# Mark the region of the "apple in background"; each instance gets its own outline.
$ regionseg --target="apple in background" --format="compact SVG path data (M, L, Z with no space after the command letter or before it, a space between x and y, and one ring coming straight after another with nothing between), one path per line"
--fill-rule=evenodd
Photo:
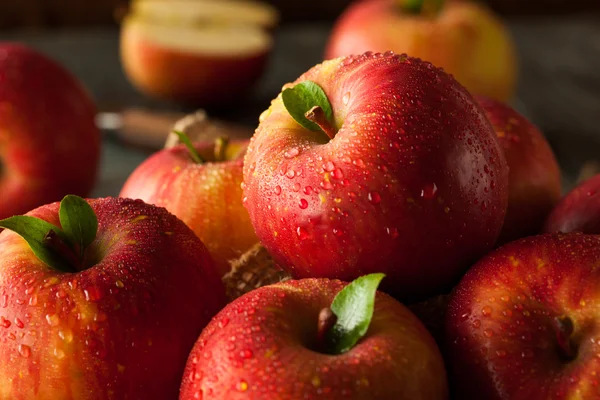
M243 1L227 1L215 0L189 1L142 0L133 3L132 9L122 22L121 41L121 58L124 70L131 82L140 90L150 96L176 101L202 107L219 106L234 102L249 91L263 74L271 51L272 39L269 31L278 23L278 14L272 7L262 3Z
M509 106L485 97L475 96L486 113L495 130L505 155L509 168L509 194L508 209L499 242L500 244L540 232L546 218L561 196L561 175L559 165L549 144L539 129L530 122L523 116Z
M446 324L448 367L454 374L453 378L458 399L518 400L523 399L600 399L600 387L597 381L600 370L600 334L598 322L598 288L600 284L600 237L575 233L529 237L509 244L482 259L467 274L452 294Z
M336 322L346 320L333 309L343 287L350 287L340 281L324 279L305 279L266 286L248 293L226 306L203 331L188 359L181 388L180 400L204 398L233 400L238 399L351 399L440 400L448 398L446 372L436 344L418 319L403 305L383 293L372 294L371 312L372 320L361 327L364 336L344 351L333 351L327 344L328 333L335 332ZM348 307L355 318L362 318L361 309L352 304Z
M197 142L194 148L202 158L203 162L194 161L190 154L190 150L183 144L157 152L145 161L129 176L120 193L120 197L139 199L151 204L164 207L188 225L208 248L221 277L231 270L230 260L239 258L241 254L258 242L247 212L242 203L243 157L249 140L237 140L227 144L223 142L219 149L218 140L215 142Z
M349 281L367 273L382 272L387 276L381 289L403 300L420 300L449 290L473 262L492 248L500 233L507 205L508 167L494 131L480 106L453 78L429 63L403 55L366 53L361 55L327 61L313 68L285 88L293 91L312 82L321 87L332 108L332 119L324 124L328 133L308 129L296 122L284 104L280 94L264 114L249 146L244 161L244 202L258 237L277 263L296 278L325 277Z
M20 44L0 42L0 193L0 219L24 213L44 204L60 200L65 194L89 195L96 181L100 154L100 133L95 124L95 106L89 95L75 77L63 67L39 52Z
M332 58L371 51L378 52L391 51L408 54L430 62L451 74L472 93L483 95L502 101L509 101L515 92L517 73L516 56L512 40L507 30L492 12L479 2L466 2L435 0L367 0L354 2L338 19L330 36L326 49L325 58Z
M544 232L582 232L588 234L600 234L600 173L581 183L565 196L556 206L552 211L545 222Z
M63 234L51 236L49 230L40 243L49 243L51 255L59 255L65 263L49 264L36 256L25 240L16 233L6 230L0 234L0 369L0 398L16 400L37 399L107 399L112 398L151 399L171 399L176 397L187 357L202 329L226 302L224 288L215 272L208 251L188 227L164 209L127 199L106 198L88 201L98 219L97 234L89 234L89 245L68 247ZM69 230L62 215L65 200L61 203L60 220L58 203L43 206L26 214L49 222L60 232ZM85 227L91 218L82 218L80 213L70 220ZM3 220L1 227L12 221Z

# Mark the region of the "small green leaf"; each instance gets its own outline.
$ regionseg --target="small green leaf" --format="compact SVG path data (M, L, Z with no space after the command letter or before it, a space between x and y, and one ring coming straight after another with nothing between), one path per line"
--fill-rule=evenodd
M404 11L414 14L437 15L442 9L444 5L444 0L399 0L401 6Z
M92 208L87 201L80 197L73 195L66 195L60 203L59 217L62 228L69 241L72 245L77 245L77 250L79 250L79 257L82 259L86 248L91 244L96 237L98 226L98 220Z
M355 280L349 284L337 294L332 303L331 309L338 319L328 335L329 347L333 354L341 354L351 349L366 333L370 324L373 315L376 291L381 281L385 276L382 272L363 276Z
M65 233L58 227L46 221L30 216L14 216L0 221L0 227L8 229L16 233L26 240L31 249L40 260L50 266L62 271L68 272L73 270L63 258L48 245L47 238L51 230L63 241L67 239Z
M317 84L311 81L305 81L296 85L292 88L285 89L282 94L282 99L285 107L295 121L303 127L312 131L318 132L323 130L317 124L307 119L305 114L316 106L320 107L323 111L328 121L331 123L333 117L333 113L331 105L327 96L321 87Z
M200 164L204 163L205 161L200 155L192 143L188 136L183 132L179 131L173 131L179 138L181 142L185 145L188 151L190 156L195 163Z

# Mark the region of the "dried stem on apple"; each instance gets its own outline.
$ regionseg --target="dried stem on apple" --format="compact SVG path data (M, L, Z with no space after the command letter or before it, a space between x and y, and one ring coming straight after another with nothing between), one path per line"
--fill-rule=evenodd
M220 136L222 137L218 137L215 141L214 153L215 161L218 162L225 161L226 159L226 154L227 148L229 144L229 138L225 136Z
M319 106L315 106L305 113L305 117L310 121L318 125L329 138L333 139L337 133L335 129L327 118L323 109Z
M566 316L554 318L554 323L556 331L556 335L559 353L561 357L567 361L570 361L576 358L577 354L577 346L573 342L572 337L574 330L574 324L572 318Z
M337 321L337 317L329 307L326 307L321 310L318 317L317 338L317 345L320 351L326 352L328 348L329 344L327 341L327 336L330 331L335 325Z
M83 266L83 259L77 256L76 251L69 246L54 230L50 230L46 235L44 239L45 244L63 259L66 261L66 266L70 267L70 270L65 272L76 272L84 269Z
M232 267L231 271L225 275L222 279L225 285L228 297L232 300L260 287L284 281L290 279L290 275L278 267L266 249L259 243L258 243L236 260L232 260L230 263Z

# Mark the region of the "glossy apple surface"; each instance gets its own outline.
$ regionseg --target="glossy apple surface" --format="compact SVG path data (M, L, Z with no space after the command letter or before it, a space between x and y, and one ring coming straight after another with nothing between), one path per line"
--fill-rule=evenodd
M563 198L560 201L552 211L545 222L544 229L545 232L581 232L589 234L600 234L600 175L596 175L581 183L572 190Z
M259 288L237 299L224 308L203 331L188 359L181 390L180 400L203 398L232 400L273 398L282 399L395 399L400 400L447 399L446 375L441 357L434 341L420 322L408 309L390 297L380 292L376 297L373 318L366 334L353 348L339 355L323 354L315 350L319 312L329 306L336 295L344 286L343 282L324 279L296 280Z
M159 151L142 163L130 176L121 190L120 197L139 199L151 204L164 207L188 225L207 247L221 276L225 275L231 268L229 261L238 258L258 241L246 210L242 204L243 155L247 146L247 141L240 140L232 142L228 147L223 161L216 161L214 157L214 144L207 142L197 143L197 149L207 162L200 164L195 163L190 157L187 149L183 145Z
M600 387L597 381L600 365L599 331L597 321L600 251L600 236L572 233L535 236L510 243L484 258L469 271L455 290L450 300L446 323L446 335L449 370L454 372L452 378L458 399L520 400L525 399L595 399L600 397Z
M20 236L5 229L0 236L0 398L15 400L42 399L167 399L176 397L187 357L202 329L226 302L224 289L214 270L207 250L189 228L165 210L133 200L107 198L89 201L99 220L98 235L88 250L99 261L90 268L73 273L58 271L39 260ZM34 209L30 214L59 226L58 203Z
M331 141L323 132L313 132L300 126L290 115L279 96L263 115L246 153L244 164L245 204L258 237L278 264L297 278L324 277L350 281L365 273L382 272L387 275L381 289L404 300L422 299L449 289L475 260L493 247L502 226L507 205L508 170L505 159L492 127L480 107L467 91L448 75L430 64L401 55L367 54L327 61L303 74L295 83L311 80L321 86L331 102L337 133Z
M71 73L46 56L20 43L0 43L0 193L0 218L22 214L44 204L60 200L67 194L89 195L96 181L100 152L100 134L95 125L96 108L88 93Z
M410 55L428 61L450 73L473 94L480 94L502 101L508 101L512 96L516 87L517 67L514 46L507 30L496 16L482 4L468 1L445 1L440 13L436 15L428 15L404 11L400 0L369 0L353 2L339 18L334 27L327 45L325 57L332 58L371 51L382 52L389 50Z
M539 129L519 113L509 106L491 99L478 96L476 98L483 108L494 128L505 155L509 168L509 194L508 209L499 242L503 243L523 237L540 233L545 220L552 209L561 198L561 172L557 161L551 148L546 139Z

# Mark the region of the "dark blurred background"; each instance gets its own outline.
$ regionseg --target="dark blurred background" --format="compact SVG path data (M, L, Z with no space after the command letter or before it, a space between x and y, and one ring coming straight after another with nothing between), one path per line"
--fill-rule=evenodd
M480 0L489 4L505 21L515 41L519 57L519 77L517 95L512 104L541 128L548 138L564 171L565 185L569 186L576 178L584 162L600 160L600 45L600 0ZM124 75L119 58L119 18L127 7L126 0L0 0L0 39L24 42L47 54L62 63L84 82L96 99L100 111L117 111L133 107L163 112L190 112L179 105L150 99L134 89ZM283 22L276 32L274 48L268 68L251 98L245 103L229 109L216 111L218 117L255 127L260 113L285 83L293 80L309 68L322 60L323 50L333 22L351 0L267 0L279 9ZM127 150L115 145L105 152L103 179L97 194L102 195L113 194L128 174L148 153L143 151Z

